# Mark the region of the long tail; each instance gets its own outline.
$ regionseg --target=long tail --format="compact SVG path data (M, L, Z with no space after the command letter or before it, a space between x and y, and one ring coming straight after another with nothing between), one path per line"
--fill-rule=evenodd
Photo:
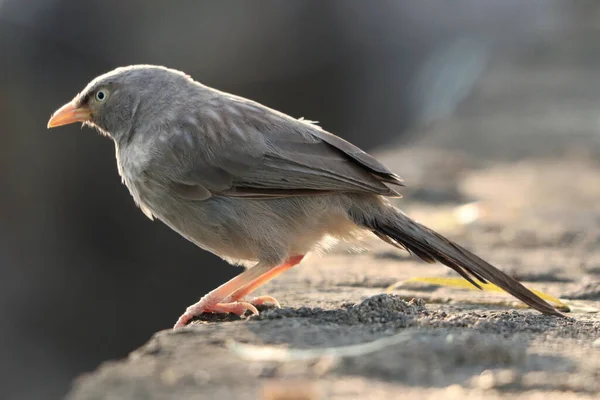
M380 216L366 215L358 209L351 210L349 214L355 223L371 230L381 239L392 245L408 250L424 261L430 263L439 262L451 268L476 287L481 289L477 281L484 283L491 282L533 308L545 314L566 317L553 307L517 281L469 251L432 230L414 221L400 211L388 205Z

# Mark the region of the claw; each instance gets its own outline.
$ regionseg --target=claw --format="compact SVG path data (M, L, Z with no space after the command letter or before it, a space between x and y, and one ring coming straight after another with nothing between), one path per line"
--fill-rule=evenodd
M233 302L231 303L219 303L204 311L206 312L219 313L224 313L228 312L233 313L239 316L242 316L248 311L257 316L259 313L255 306L248 302Z
M274 297L270 296L257 296L259 297L255 297L249 301L249 302L255 306L263 305L264 304L268 303L273 305L277 308L281 308L280 304L279 303Z

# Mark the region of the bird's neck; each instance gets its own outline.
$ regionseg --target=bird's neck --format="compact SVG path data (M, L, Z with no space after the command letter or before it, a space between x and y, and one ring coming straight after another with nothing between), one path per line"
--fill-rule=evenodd
M123 124L119 124L120 128L112 130L110 133L110 135L118 146L126 146L132 140L136 133L136 126L138 126L139 121L138 121L140 106L140 99L138 95L134 100L132 104L130 117L128 119L128 123Z

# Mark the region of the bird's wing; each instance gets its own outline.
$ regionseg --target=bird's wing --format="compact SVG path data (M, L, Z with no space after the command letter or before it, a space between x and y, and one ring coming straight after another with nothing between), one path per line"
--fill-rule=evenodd
M182 123L169 141L169 164L180 163L171 176L173 189L184 197L202 199L214 195L251 198L274 198L292 196L306 196L345 192L362 193L373 193L389 196L400 196L391 186L403 186L402 179L388 169L374 158L350 143L308 122L297 120L253 102L226 95L211 102L211 107L202 110L195 123Z

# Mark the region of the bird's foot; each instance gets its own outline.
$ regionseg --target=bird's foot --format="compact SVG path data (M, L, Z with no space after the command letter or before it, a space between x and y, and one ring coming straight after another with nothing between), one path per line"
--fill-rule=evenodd
M274 297L270 296L257 296L259 297L255 297L248 302L255 306L259 306L265 304L270 304L276 307L277 308L281 308L280 304L279 303Z
M179 318L173 329L180 328L188 324L191 319L204 313L231 313L242 316L248 311L256 315L259 313L256 307L264 304L271 304L278 308L281 308L279 302L271 296L257 296L248 301L244 301L241 299L236 299L233 301L228 301L233 299L227 299L223 302L212 304L208 303L204 298L195 304L188 307L184 313Z
M186 325L191 319L204 313L234 313L240 316L244 315L248 311L254 314L259 314L255 306L270 303L277 307L280 307L279 302L271 296L262 296L256 297L249 301L243 299L265 283L298 263L302 260L303 256L294 256L281 265L273 267L271 265L259 263L251 268L210 292L196 303L188 307L175 324L174 329L180 328Z
M257 315L258 311L254 305L248 302L240 301L225 303L207 304L202 298L199 302L187 308L185 312L180 316L174 327L174 329L182 328L189 323L191 319L204 313L233 313L239 316L244 315L248 310L253 314ZM271 299L276 301L274 298L269 298ZM263 297L269 297L268 295ZM269 302L265 300L264 302Z

